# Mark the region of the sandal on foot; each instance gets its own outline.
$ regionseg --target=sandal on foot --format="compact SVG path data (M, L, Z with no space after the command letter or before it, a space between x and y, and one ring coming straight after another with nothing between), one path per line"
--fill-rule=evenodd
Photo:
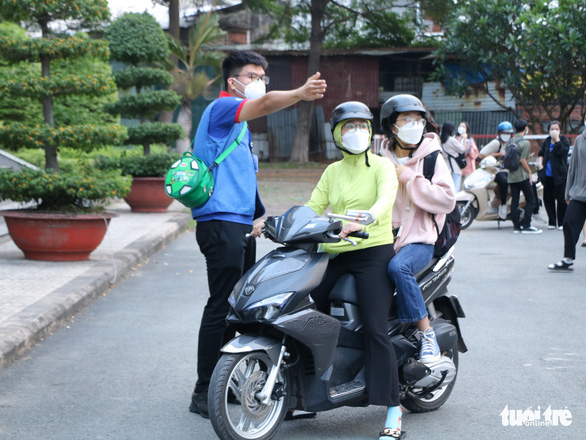
M562 260L556 263L552 264L551 263L548 267L549 270L560 271L571 271L574 269L571 267L574 263L566 263L566 262Z
M379 436L379 440L382 438L383 439L388 438L393 439L397 439L401 440L405 438L406 436L406 432L401 430L400 428L396 428L392 429L388 428L384 428L380 433Z
M586 247L586 243L582 243L581 246L582 247Z

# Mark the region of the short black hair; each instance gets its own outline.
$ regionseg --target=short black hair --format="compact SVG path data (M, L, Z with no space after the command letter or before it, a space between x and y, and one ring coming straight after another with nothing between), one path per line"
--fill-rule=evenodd
M527 128L528 125L526 120L522 119L518 119L515 123L514 126L517 133L519 133L523 131Z
M222 62L222 72L224 80L224 84L226 91L228 88L227 79L239 73L242 68L248 64L252 64L260 66L266 70L268 66L268 63L264 57L256 52L244 50L245 51L235 51L228 54Z
M561 131L561 125L559 121L555 120L552 121L550 121L548 125L548 132L551 129L552 125L558 125Z

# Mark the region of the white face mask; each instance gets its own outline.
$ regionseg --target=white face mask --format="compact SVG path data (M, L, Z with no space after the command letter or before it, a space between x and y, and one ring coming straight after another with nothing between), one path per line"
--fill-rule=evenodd
M370 133L361 131L357 129L354 133L346 133L341 136L342 144L343 148L349 152L354 154L358 154L362 153L368 149L370 145Z
M552 130L549 132L550 136L550 137L554 137L554 135L559 135L560 131L558 130Z
M264 82L260 79L256 81L252 82L245 86L237 80L233 79L241 85L245 87L244 94L237 90L236 91L242 95L244 95L246 99L256 99L261 97L266 94L266 86Z
M425 126L421 124L415 122L411 127L404 126L400 127L395 126L398 130L397 137L406 144L413 145L417 145L421 140Z
M503 142L508 142L510 140L511 136L510 134L502 134L501 133L500 138Z
M458 130L458 134L462 135L462 134L466 133L466 128L462 126L459 126L457 132Z

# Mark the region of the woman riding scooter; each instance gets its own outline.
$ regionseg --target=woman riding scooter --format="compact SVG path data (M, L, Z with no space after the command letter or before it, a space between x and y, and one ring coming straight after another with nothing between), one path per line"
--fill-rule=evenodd
M387 331L387 321L390 308L392 287L386 272L387 265L393 256L392 211L398 184L392 164L385 159L368 153L372 138L372 113L364 103L351 101L340 104L334 109L330 121L335 146L342 151L343 159L328 166L317 184L307 205L318 214L322 214L330 205L334 214L343 214L350 210L368 210L376 216L376 222L364 227L370 238L359 241L357 246L344 242L323 245L323 249L331 255L326 274L322 282L311 294L319 311L329 313L329 294L337 280L346 273L354 274L357 289L360 311L365 333L367 403L373 405L384 405L388 407L387 418L379 439L402 438L399 382L396 355ZM362 230L362 225L347 222L339 235L346 238L349 233Z
M388 137L382 144L382 154L393 162L399 182L399 188L393 210L393 227L402 229L395 242L395 255L388 265L388 273L397 289L398 320L402 322L416 322L421 340L420 361L425 364L432 364L440 359L440 351L434 331L430 324L427 311L418 283L414 274L423 269L431 260L434 254L434 244L445 221L445 215L455 208L455 189L451 174L443 158L438 136L433 133L423 135L427 119L427 112L418 98L410 95L397 95L385 102L381 109L381 127ZM424 175L424 159L433 153L436 157L433 177L429 181Z

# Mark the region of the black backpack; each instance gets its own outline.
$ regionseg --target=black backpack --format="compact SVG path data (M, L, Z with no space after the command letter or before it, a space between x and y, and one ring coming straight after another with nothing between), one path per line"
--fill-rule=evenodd
M446 215L445 223L441 231L440 231L434 215L432 213L432 217L438 234L438 238L434 246L434 257L442 257L456 242L461 230L461 221L460 212L457 204L454 209ZM423 176L431 182L434 173L436 160L440 151L436 150L424 158L423 171Z
M512 142L507 145L504 156L503 161L503 166L510 171L515 171L519 168L520 164L520 159L518 146Z

